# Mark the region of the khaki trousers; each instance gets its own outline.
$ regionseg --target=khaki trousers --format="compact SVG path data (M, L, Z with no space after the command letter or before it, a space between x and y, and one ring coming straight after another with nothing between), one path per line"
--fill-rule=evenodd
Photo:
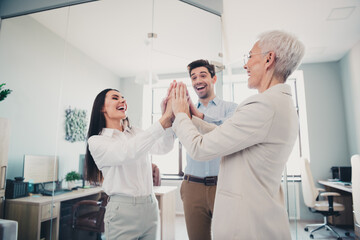
M180 191L183 203L188 236L189 236L189 240L211 240L211 224L213 212L216 189L216 186L206 186L202 183L190 182L192 181L183 180Z

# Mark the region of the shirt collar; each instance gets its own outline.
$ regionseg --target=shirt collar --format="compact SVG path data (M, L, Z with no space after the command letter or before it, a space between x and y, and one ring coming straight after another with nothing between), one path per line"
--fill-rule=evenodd
M108 128L103 128L100 134L101 135L109 137L114 137L112 136L116 134L118 135L122 133L124 133L116 129ZM130 130L130 129L127 125L127 128L126 126L124 132L129 132Z
M209 103L213 103L215 106L219 104L220 100L216 95L215 98L209 101ZM203 105L199 100L196 107L198 108L202 105Z
M106 136L108 137L112 137L115 133L116 132L120 132L119 130L115 129L107 128L103 128L100 135Z

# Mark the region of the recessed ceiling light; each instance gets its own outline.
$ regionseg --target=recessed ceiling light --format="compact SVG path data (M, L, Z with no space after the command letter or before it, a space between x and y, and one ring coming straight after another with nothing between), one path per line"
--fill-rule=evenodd
M354 6L352 7L336 8L332 9L331 13L330 14L327 19L328 20L342 20L346 19L351 15L355 8Z

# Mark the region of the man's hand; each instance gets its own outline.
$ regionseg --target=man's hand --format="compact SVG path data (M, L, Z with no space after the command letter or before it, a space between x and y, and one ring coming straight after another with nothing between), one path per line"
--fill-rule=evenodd
M175 115L180 112L184 112L185 113L191 118L190 111L189 112L188 98L186 93L187 89L185 84L181 82L179 83L177 83L176 88L172 90L172 110Z
M193 103L190 97L189 96L188 101L190 112L191 115L194 116L198 117L198 118L202 119L204 118L204 114L199 111Z

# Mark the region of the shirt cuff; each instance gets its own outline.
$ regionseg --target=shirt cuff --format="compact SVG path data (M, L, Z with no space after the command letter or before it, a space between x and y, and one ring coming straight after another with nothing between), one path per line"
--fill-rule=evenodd
M172 127L175 133L176 133L179 123L180 125L181 120L188 118L190 120L188 117L189 116L185 113L180 112L180 113L177 114L173 123Z
M154 139L158 139L158 138L162 137L165 132L165 131L159 121L156 121L150 128L150 132L152 136Z
M212 122L213 120L213 119L204 114L204 118L202 120L206 121L207 122Z
M165 131L165 136L174 136L175 134L172 128L173 127L168 127L170 128L166 128Z

